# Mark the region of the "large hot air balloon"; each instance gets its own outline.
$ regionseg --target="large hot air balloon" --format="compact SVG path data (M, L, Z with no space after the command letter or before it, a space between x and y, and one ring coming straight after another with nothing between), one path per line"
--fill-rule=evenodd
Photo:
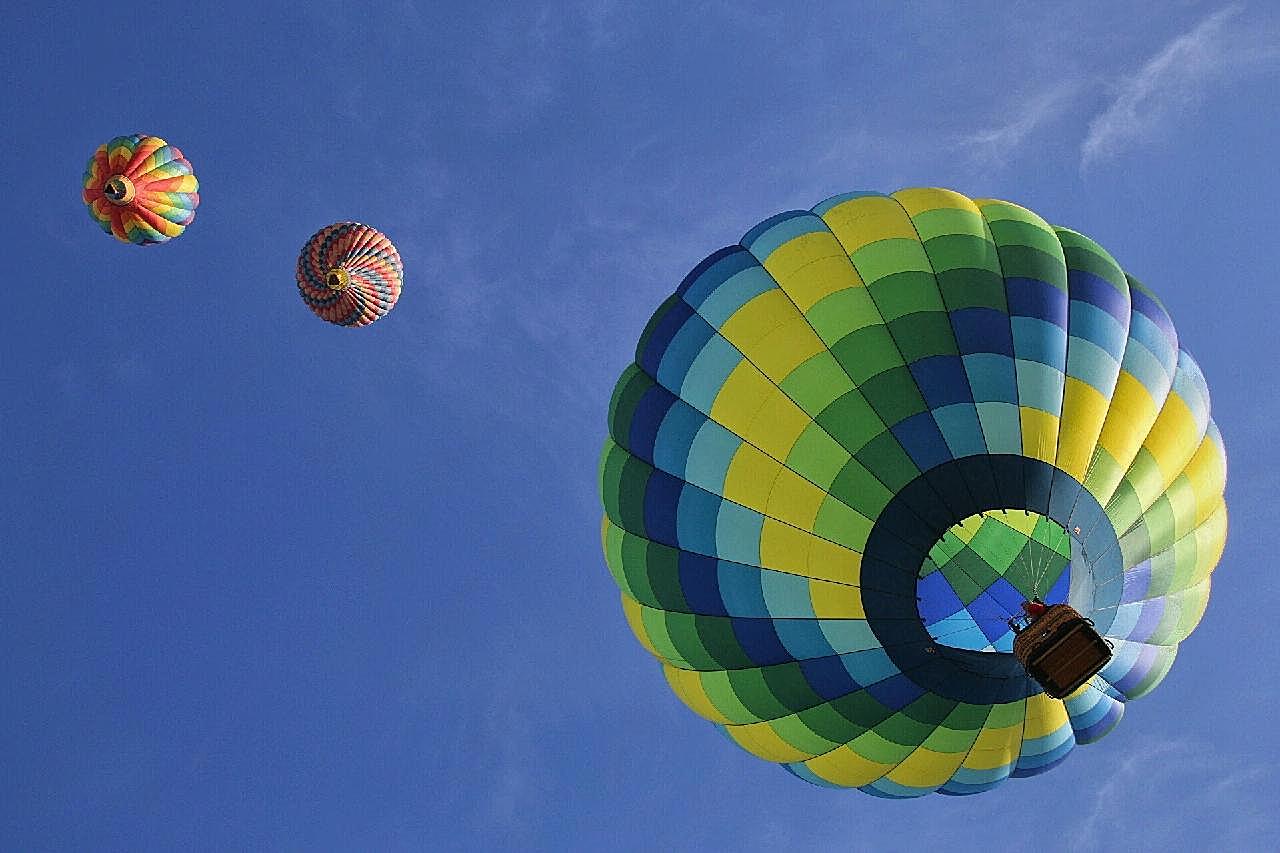
M347 221L327 226L311 237L302 250L297 263L296 280L302 298L315 314L328 322L344 326L365 326L381 318L393 308L401 293L403 268L399 254L388 238L378 230L360 223Z
M614 392L601 468L604 548L631 629L660 663L673 692L745 749L813 783L895 798L982 792L1011 776L1033 776L1058 764L1076 744L1095 742L1117 725L1126 703L1156 687L1204 612L1226 533L1224 452L1203 377L1158 299L1092 240L1007 201L974 199L944 189L908 189L890 195L853 193L768 219L699 264L654 314ZM1012 655L1022 606L1073 613L1105 640L1102 671L1058 700Z
M123 242L145 245L164 242L180 235L193 220L199 202L198 183L191 166L178 149L159 137L135 134L118 137L99 147L88 163L84 174L82 197L91 215L104 230Z

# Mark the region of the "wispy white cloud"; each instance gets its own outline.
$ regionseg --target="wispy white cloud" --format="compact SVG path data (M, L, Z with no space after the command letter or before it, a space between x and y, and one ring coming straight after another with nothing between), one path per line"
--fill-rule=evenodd
M1116 155L1129 146L1153 138L1171 119L1201 103L1211 87L1237 79L1252 70L1272 64L1280 55L1274 36L1252 26L1242 17L1243 7L1234 3L1206 17L1189 31L1171 40L1135 72L1124 78L1115 86L1108 105L1089 124L1088 132L1081 146L1081 169Z
M1092 804L1073 834L1075 850L1142 849L1271 849L1270 839L1280 838L1280 820L1271 808L1269 792L1274 788L1274 771L1267 762L1243 760L1239 755L1224 756L1214 744L1201 741L1160 741L1147 743L1126 757L1095 791Z
M1085 87L1085 80L1080 78L1067 78L1054 81L1038 91L1023 98L1012 111L1012 118L1000 123L983 127L961 136L960 146L968 152L975 164L986 167L1005 163L1026 144L1033 133L1062 118L1073 105Z

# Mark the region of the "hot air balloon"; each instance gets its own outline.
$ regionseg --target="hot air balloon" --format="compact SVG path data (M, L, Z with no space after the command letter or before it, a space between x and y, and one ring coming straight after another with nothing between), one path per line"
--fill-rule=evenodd
M164 242L180 235L193 220L199 201L199 185L191 166L178 149L159 137L135 134L118 137L99 147L88 163L84 175L82 197L91 215L104 230L123 242L145 245Z
M302 250L297 263L296 280L302 298L315 314L328 322L344 326L365 326L385 316L396 304L402 289L403 266L399 254L388 238L378 230L360 223L348 221L327 226L311 237Z
M742 747L810 782L893 798L982 792L1013 776L1039 775L1114 728L1128 702L1154 689L1203 615L1226 534L1225 455L1201 369L1184 349L1162 303L1092 240L1007 201L969 198L945 189L907 189L889 195L856 192L766 220L698 264L654 314L613 394L601 469L603 547L632 632L658 660L674 694ZM1054 683L1014 649L1027 619L1038 643L1061 619L1100 638L1102 670L1076 687Z

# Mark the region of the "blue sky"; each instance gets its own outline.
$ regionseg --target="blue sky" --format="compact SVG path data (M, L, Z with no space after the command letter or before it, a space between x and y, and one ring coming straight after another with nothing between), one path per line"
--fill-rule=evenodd
M1274 713L1277 591L1270 524L1277 510L1275 273L1280 15L1267 4L825 4L801 15L775 3L305 4L236 1L170 9L28 4L7 12L1 121L9 288L0 351L4 487L0 490L0 838L9 849L908 849L1017 847L1031 824L1053 829L1045 849L1274 849L1280 842ZM627 628L599 549L596 468L609 394L648 315L696 262L767 216L845 191L922 185L1012 200L1095 238L1161 296L1207 377L1228 451L1231 532L1207 615L1160 689L1130 706L1118 730L1049 773L978 796L897 803L811 787L737 749L680 704ZM146 251L117 244L96 229L78 201L81 169L98 143L141 130L181 146L201 179L202 207L183 238ZM298 299L292 273L299 246L323 224L361 219L389 233L406 262L405 294L392 315L366 330L342 330L317 321Z

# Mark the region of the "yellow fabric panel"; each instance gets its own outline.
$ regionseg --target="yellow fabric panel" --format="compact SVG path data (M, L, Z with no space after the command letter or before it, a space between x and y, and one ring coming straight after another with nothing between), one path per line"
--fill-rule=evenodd
M1105 504L1111 497L1123 473L1132 462L1148 433L1157 416L1157 405L1146 388L1127 371L1121 371L1112 398L1108 414L1098 442L1118 464L1120 473L1109 478L1112 482L1099 484L1096 490L1091 489L1100 502Z
M1207 434L1183 471L1188 479L1196 497L1197 507L1196 519L1203 519L1216 506L1217 498L1224 492L1226 476L1226 462L1221 445Z
M813 420L781 391L774 391L764 402L751 420L746 429L738 434L744 439L779 461L786 459L798 439Z
M818 619L866 619L862 603L860 589L854 586L817 580L809 580L809 593L814 612Z
M1055 732L1070 722L1063 700L1054 699L1042 692L1026 698L1026 712L1023 739L1029 740L1043 737Z
M749 444L742 444L735 453L727 470L722 496L731 501L763 513L775 480L783 468L779 462Z
M812 531L817 514L826 497L826 493L804 478L784 466L779 471L767 499L765 515L783 521L807 531Z
M1007 766L1016 761L1021 751L1022 733L1022 724L1018 724L1001 728L984 728L980 733L972 748L963 761L963 766L968 769L989 770Z
M1024 456L1038 459L1051 465L1054 464L1057 450L1059 419L1056 415L1035 408L1019 406Z
M893 198L898 201L910 216L915 216L926 211L941 209L957 209L979 214L979 209L973 200L956 192L940 188L911 188L892 193Z
M658 651L649 638L643 626L642 615L642 605L623 592L621 599L624 615L629 626L643 647L657 658L662 659L663 657Z
M884 239L903 238L918 242L918 236L912 223L901 205L891 197L867 196L849 200L830 209L822 217L848 256L862 247Z
M831 233L812 232L793 239L775 249L763 262L764 267L801 312L806 312L816 303L830 294L849 288L863 286L862 280L849 261L847 252Z
M1203 437L1206 423L1198 423L1192 411L1178 394L1171 392L1143 445L1153 456L1163 476L1160 491L1165 490L1182 471L1194 453Z
M740 436L744 435L756 415L770 397L783 394L758 369L746 359L735 366L719 390L712 405L710 415L713 420Z
M812 757L809 753L796 748L782 739L766 721L752 724L727 726L725 732L744 749L761 758L778 763L789 762L799 762Z
M1025 513L1021 514L1014 512L1009 512L999 516L998 521L1005 526L1009 527L1029 537L1038 523L1040 516Z
M805 576L816 579L824 579L856 586L860 580L860 567L862 555L821 538L810 539L811 545L806 564Z
M1193 532L1196 544L1196 560L1195 569L1191 577L1183 587L1189 588L1198 584L1208 578L1218 563L1223 553L1228 527L1226 507L1224 502L1220 502L1217 510Z
M890 781L906 786L917 788L937 788L949 781L959 767L964 757L964 753L944 753L920 746L886 775Z
M804 765L816 775L834 784L849 787L856 787L868 784L882 777L892 769L893 765L875 762L859 754L849 747L845 746L805 761Z
M751 346L749 350L742 351L752 361L772 380L779 383L801 364L816 354L826 351L826 347L803 316L799 315L781 324Z
M701 677L697 672L679 669L663 662L663 671L672 690L690 709L706 719L719 724L727 724L732 721L716 708L703 688Z
M751 346L766 336L777 327L798 313L786 294L778 289L770 289L756 296L736 310L720 327L720 334L746 355Z
M809 576L808 555L815 537L803 531L767 517L763 521L760 537L760 559L761 567L803 576Z

